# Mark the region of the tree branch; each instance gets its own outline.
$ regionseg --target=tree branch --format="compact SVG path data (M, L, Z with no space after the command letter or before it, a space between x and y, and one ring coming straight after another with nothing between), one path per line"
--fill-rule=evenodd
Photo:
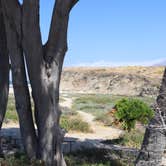
M10 20L10 24L9 22L11 28L14 29L14 30L17 34L17 36L20 42L21 42L21 26L20 22L21 18L21 6L18 1L19 0L1 0L2 2L3 7L3 11L4 15L7 20Z
M27 64L27 68L32 88L32 92L35 104L37 103L38 97L41 91L43 91L42 84L44 84L44 82L41 77L45 77L45 65L43 57L43 49L39 24L39 0L24 0L23 2L22 13L23 17L22 18L22 22L23 42L23 49L24 51Z
M46 44L46 51L45 58L46 62L51 63L53 59L54 60L58 63L62 61L67 50L67 30L68 26L69 16L71 10L78 1L79 0L57 0L54 6L54 7L50 29L48 41Z
M21 133L23 140L23 144L29 158L36 158L37 141L36 137L35 128L33 123L31 106L29 90L28 88L25 69L24 59L22 47L22 33L21 22L22 18L21 13L21 9L17 0L2 0L3 9L3 13L6 31L7 41L7 45L11 62L14 92L16 103L16 108L19 118L20 127Z
M40 66L43 62L43 56L40 55L44 54L41 52L43 51L42 44L40 28L39 23L39 0L24 0L23 3L23 8L22 12L23 12L22 22L23 40L23 44L24 50L27 58L27 63L31 63L32 68L36 71L36 70L40 70Z

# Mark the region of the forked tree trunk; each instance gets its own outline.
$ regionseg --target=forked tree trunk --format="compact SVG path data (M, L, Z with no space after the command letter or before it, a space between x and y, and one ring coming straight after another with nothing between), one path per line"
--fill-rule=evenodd
M0 129L1 129L5 114L6 110L8 97L9 85L9 60L8 56L7 45L5 29L4 21L2 11L1 1L0 3Z
M57 0L54 8L52 20L48 42L45 46L42 45L39 24L39 1L35 1L31 2L28 0L24 0L23 7L23 44L26 57L28 71L32 87L32 92L35 105L36 119L37 124L38 128L38 138L39 140L38 153L42 160L46 161L47 165L52 165L64 166L66 165L63 158L61 147L61 143L63 140L63 135L59 126L60 111L59 108L59 86L62 67L64 57L67 50L67 27L68 23L69 13L71 9L77 1L75 0Z
M60 79L64 57L67 50L67 32L69 16L71 10L78 0L56 0L53 13L49 36L47 43L43 46L42 44L39 23L39 0L24 0L22 5L19 4L17 0L1 0L3 3L5 23L7 32L8 45L9 53L12 65L12 70L14 82L14 87L17 109L19 115L21 131L23 137L25 148L30 158L36 155L36 157L44 161L47 166L66 166L62 153L61 144L63 140L63 134L59 126L59 121L61 112L59 108L59 89ZM35 106L35 116L38 132L36 137L34 127L32 120L30 100L26 80L24 59L22 54L25 54L26 63L32 89L32 95ZM33 155L29 155L31 151ZM36 147L36 142L38 143Z
M160 165L161 163L163 154L166 147L166 68L163 77L162 84L160 90L159 95L157 98L156 104L154 109L155 111L155 115L153 119L150 122L146 130L145 134L144 139L141 150L137 158L136 163L137 166L153 166Z

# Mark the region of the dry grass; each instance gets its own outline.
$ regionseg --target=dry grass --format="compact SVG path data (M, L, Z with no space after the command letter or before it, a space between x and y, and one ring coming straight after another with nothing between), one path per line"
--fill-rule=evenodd
M159 77L157 78L161 78L163 74L164 70L164 67L150 67L134 66L127 66L123 67L70 67L62 69L65 71L74 72L89 72L106 73L104 74L112 73L116 73L131 74L142 75L154 78Z

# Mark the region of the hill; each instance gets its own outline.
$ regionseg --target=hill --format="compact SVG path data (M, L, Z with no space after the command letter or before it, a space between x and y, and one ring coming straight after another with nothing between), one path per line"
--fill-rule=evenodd
M155 66L166 66L166 60L164 60L159 63L155 64Z
M111 94L116 95L139 96L156 96L158 93L164 69L164 67L142 67L136 66L134 67L116 67L112 68L106 67L80 67L64 68L62 75L60 88L62 92L73 93L92 93Z

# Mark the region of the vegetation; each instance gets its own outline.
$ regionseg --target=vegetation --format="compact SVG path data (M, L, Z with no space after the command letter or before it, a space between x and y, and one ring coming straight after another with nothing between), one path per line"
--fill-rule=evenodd
M113 124L114 120L113 116L112 118L108 113L101 114L103 113L99 114L98 114L95 119L97 121L101 122L106 126L111 126Z
M118 121L122 123L123 130L124 129L125 129L129 131L133 128L135 128L136 121L138 121L142 123L143 124L147 124L152 117L153 117L154 113L152 109L146 104L142 101L138 99L134 99L128 98L130 99L124 98L123 98L116 103L115 108L116 112L115 113L115 117Z
M108 114L112 111L112 109L118 101L124 98L124 96L119 96L109 95L100 94L96 95L87 95L75 96L76 98L73 103L73 107L72 107L75 111L79 110L93 114L96 118L95 120L102 122L103 124L108 126L112 125L113 121L112 117ZM154 98L148 97L133 97L134 100L138 100L143 101L148 105L150 105L154 102ZM130 99L129 97L125 97L126 99Z
M107 152L102 152L101 154L101 150L93 149L86 149L88 150L84 150L80 151L70 154L65 155L65 159L67 166L124 166L129 165L119 160L110 160L107 156ZM21 153L16 153L15 155L11 155L5 158L1 158L0 161L0 165L5 166L40 166L44 166L44 162L43 164L40 160L38 162L37 160L29 161L25 154Z
M83 121L79 115L78 117L78 114L74 111L71 110L67 108L62 108L62 116L60 122L60 124L61 128L65 129L67 131L72 131L87 132L91 132L91 130L89 124ZM14 97L11 95L10 94L8 105L6 114L5 118L5 122L10 122L8 121L14 122L18 122L18 117L17 113L15 109Z
M116 160L110 160L110 159L107 152L100 149L83 149L85 150L78 151L74 153L70 154L65 157L67 165L70 166L124 166L124 163L122 161Z
M62 112L63 112L60 123L61 127L68 131L69 131L91 132L91 130L88 124L89 123L84 122L78 115L75 110L79 110L91 113L97 118L95 120L99 121L108 126L112 125L114 118L108 114L112 109L113 106L116 105L118 111L116 112L115 116L118 121L123 123L122 124L124 129L128 129L129 130L135 126L135 124L136 120L140 121L144 123L147 123L150 118L151 118L153 114L151 110L148 106L148 105L142 102L142 100L136 98L132 99L128 98L122 98L122 96L100 95L84 95L80 96L77 96L76 100L74 101L73 108L74 112L66 108L62 108ZM12 122L16 122L18 121L18 117L16 111L15 112L14 98L11 94L9 98L9 99L7 112L5 118L5 122L12 121ZM145 98L146 103L150 103L153 99ZM126 111L126 107L130 107L127 109Z
M123 132L125 133L121 135L120 138L117 139L104 141L104 143L111 144L116 144L129 147L134 148L140 148L144 137L144 129L143 131L136 129L137 130L133 130L129 132Z
M92 130L90 128L89 124L83 121L78 115L76 116L70 116L62 115L62 116L60 120L60 124L61 128L65 129L67 131L77 131L86 133L88 132L92 132Z
M40 161L35 160L31 161L27 158L25 154L21 153L16 153L16 154L5 157L6 158L1 158L0 161L0 165L5 166L45 166L43 165L45 164Z
M15 109L15 104L14 97L15 96L11 95L9 97L8 103L7 110L4 121L6 122L10 121L14 122L18 122L18 116Z
M122 107L123 108L127 108L124 106L127 102L127 107L131 108L126 110L132 112L128 115L136 117L142 122L146 122L149 118L149 114L151 117L153 113L150 109L147 104L142 101L138 99L122 98L122 96L98 95L84 95L82 96L76 96L78 97L74 102L73 107L74 111L67 108L62 108L62 116L60 122L61 127L68 131L91 132L90 126L85 122L84 122L75 110L81 110L87 112L89 112L96 116L96 120L102 122L106 125L112 125L113 119L109 118L113 115L108 115L114 104L118 111L119 106L123 111ZM66 162L68 166L112 166L117 165L121 166L128 165L121 161L113 160L111 161L105 158L105 154L97 151L92 150L86 150L67 155L65 157ZM119 139L105 141L105 143L116 144L129 147L140 148L141 144L143 140L144 132L136 129L129 132L125 131L123 135L121 135ZM44 164L39 161L34 161L30 162L25 156L24 153L20 155L16 155L0 160L1 165L8 166L18 166L16 165L25 166L43 166ZM8 109L6 117L6 121L7 120L17 121L18 120L14 104L14 100L13 96L10 96L8 105ZM141 110L145 110L140 115L145 115L145 119L136 113ZM147 98L146 102L151 100Z
M107 95L97 94L99 95L85 95L77 96L77 97L73 103L73 110L79 110L93 114L96 118L97 117L106 113L111 110L117 100L121 98L119 96L115 96Z

